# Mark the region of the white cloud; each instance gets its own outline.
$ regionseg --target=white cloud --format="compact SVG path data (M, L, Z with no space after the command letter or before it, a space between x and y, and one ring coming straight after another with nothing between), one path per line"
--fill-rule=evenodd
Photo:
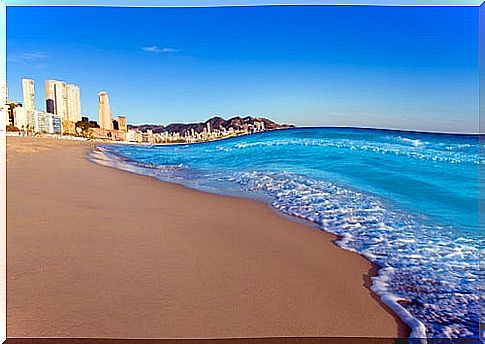
M7 61L10 62L23 64L27 64L41 61L47 58L48 56L46 53L42 52L24 52L22 53L16 53L8 54L7 52Z
M158 53L162 51L162 49L155 45L151 46L143 47L142 50L148 52L154 53Z
M155 45L151 45L153 46L147 46L142 48L143 51L153 53L175 53L180 51L177 49L167 47L161 48Z
M162 52L169 53L175 53L180 51L178 49L170 48L164 48L163 47Z

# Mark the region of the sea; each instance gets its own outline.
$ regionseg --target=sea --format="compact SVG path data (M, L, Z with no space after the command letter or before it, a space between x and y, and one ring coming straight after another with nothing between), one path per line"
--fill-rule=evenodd
M379 275L372 278L372 291L412 328L411 338L479 338L479 319L485 319L484 298L481 288L480 250L483 239L479 204L485 200L481 190L485 179L481 171L485 163L485 143L479 135L424 133L392 130L349 128L296 128L271 131L205 143L170 145L101 145L90 153L90 158L98 163L180 184L206 192L258 199L266 202L277 212L306 221L314 227L338 235L337 245L365 256L379 267Z

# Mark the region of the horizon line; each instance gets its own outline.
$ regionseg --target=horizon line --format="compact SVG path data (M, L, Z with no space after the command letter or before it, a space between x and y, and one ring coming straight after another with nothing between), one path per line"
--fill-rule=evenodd
M294 124L284 123L276 123L282 125L290 125L294 127L276 129L268 130L263 132L255 133L256 134L261 134L273 131L282 130L309 129L355 129L372 130L395 131L413 133L431 134L446 135L457 135L480 136L485 135L485 133L475 132L459 132L437 131L398 128L378 127L355 126L351 126L341 125L343 126L334 125L324 126L326 125L308 126L304 125L300 126ZM165 127L172 124L182 124L186 125L197 124L203 124L213 118L213 116L207 120L203 122L183 123L173 122L165 125L161 124L147 124L149 123L137 124L129 123L126 125L133 126L161 126ZM270 118L260 117L271 120ZM224 120L227 120L222 117Z

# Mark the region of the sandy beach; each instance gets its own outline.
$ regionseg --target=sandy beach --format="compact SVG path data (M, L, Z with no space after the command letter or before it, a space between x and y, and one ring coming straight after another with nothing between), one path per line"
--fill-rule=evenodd
M374 268L362 256L335 247L334 236L281 216L264 204L253 200L207 194L176 185L98 165L85 159L90 143L33 138L7 138L7 337L198 338L308 336L404 337L409 333L407 327L379 302L366 286Z

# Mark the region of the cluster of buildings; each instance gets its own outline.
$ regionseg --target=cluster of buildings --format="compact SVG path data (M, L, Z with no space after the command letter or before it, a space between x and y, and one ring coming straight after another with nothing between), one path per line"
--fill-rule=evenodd
M46 107L47 111L41 111L36 109L35 90L35 85L33 80L29 79L22 79L23 102L19 103L8 100L8 91L6 91L7 125L11 126L23 132L39 132L55 134L62 134L64 118L73 118L77 116L73 111L74 107L78 109L78 113L80 118L80 111L79 88L75 88L74 85L69 85L69 93L67 83L51 80L45 81L46 91ZM77 100L78 104L74 104ZM66 117L68 113L70 117Z
M265 126L263 121L245 125L241 128L236 129L232 127L226 128L222 126L218 128L212 128L210 122L207 122L206 126L200 133L193 128L183 130L181 134L179 131L175 132L165 131L161 133L153 133L153 130L149 129L142 133L138 130L128 130L127 137L127 141L143 143L193 143L210 141L255 133L265 131Z
M7 125L12 130L27 133L38 133L83 136L105 139L125 140L127 129L126 117L119 115L117 120L113 121L107 93L103 91L99 93L99 124L81 115L80 87L76 85L57 80L45 80L45 110L36 109L36 90L34 80L28 79L22 79L22 91L23 99L22 103L9 100L7 87L1 94L5 94L5 105L7 113ZM83 126L83 122L89 124Z
M36 92L34 80L28 79L22 79L23 102L21 103L9 100L6 85L2 88L2 97L4 97L7 114L7 130L16 131L27 134L51 134L80 136L95 139L111 140L123 142L146 143L189 143L202 142L265 131L264 121L249 123L237 128L229 127L212 128L209 120L202 131L196 131L190 124L183 128L179 128L175 131L164 131L160 133L155 133L150 128L143 132L138 129L128 129L126 116L117 116L117 119L113 119L112 113L107 92L101 91L98 95L98 121L89 120L89 118L81 115L80 87L76 85L56 80L45 80L45 110L36 109Z
M222 126L218 128L212 128L210 122L207 122L206 127L202 132L197 132L193 129L185 132L183 138L185 142L190 143L200 142L207 141L216 140L235 136L244 135L265 131L264 122L256 122L253 124L245 124L240 128L236 129L233 127L226 128Z

